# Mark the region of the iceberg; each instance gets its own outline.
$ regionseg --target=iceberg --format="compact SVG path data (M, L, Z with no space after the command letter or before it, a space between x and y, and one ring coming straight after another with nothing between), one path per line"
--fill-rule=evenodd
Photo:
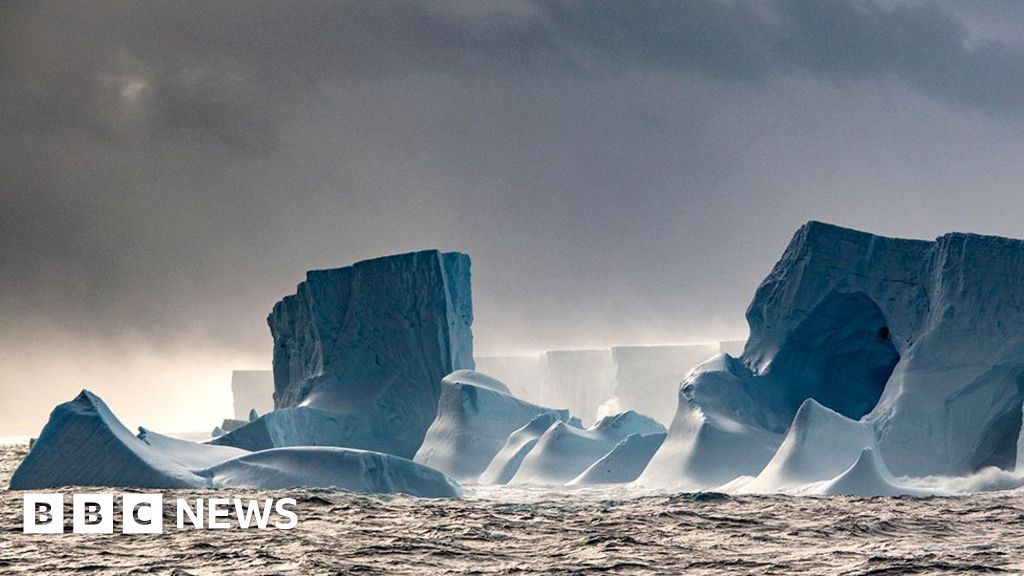
M553 423L544 433L524 458L509 484L563 485L581 474L592 464L613 450L619 442L631 434L650 434L665 433L665 428L651 418L632 411L628 411L605 417L588 429L579 429L560 421Z
M856 463L866 449L877 450L874 429L870 424L849 419L811 399L807 399L799 410L786 436L778 450L758 476L737 491L744 493L771 493L793 491L820 480L839 476Z
M664 345L660 346L621 346L611 348L615 369L615 383L614 394L621 409L630 409L649 415L665 425L671 423L675 410L675 402L679 384L690 370L718 353L718 345Z
M454 498L461 494L457 483L439 471L393 455L363 450L331 447L297 447L266 450L234 458L201 470L202 475L208 478L212 488L241 488L271 490L299 487L335 488L365 493L399 493L428 498Z
M475 361L477 371L490 375L506 384L514 396L535 404L541 403L542 393L547 376L546 368L541 355L531 355L529 356L476 356Z
M237 448L193 443L143 429L135 437L116 417L97 395L84 389L75 399L57 406L32 449L12 475L9 488L13 490L37 490L68 486L98 486L161 489L236 488L273 489L292 487L330 487L364 492L401 493L426 497L454 497L459 495L459 485L440 472L393 455L346 448L287 448L250 453Z
M539 439L550 426L556 422L565 422L564 415L554 411L548 411L537 416L524 426L511 433L502 447L478 478L479 484L507 484L518 470L523 460Z
M558 350L545 352L544 359L548 377L544 383L540 404L567 407L571 413L580 417L583 422L593 422L601 405L614 396L615 384L615 365L610 349L594 349L590 350Z
M936 492L901 484L895 479L875 449L865 447L853 465L835 478L810 487L806 493L821 495L838 495L871 497L884 496L930 496Z
M569 420L568 410L555 411L520 400L511 395L504 383L479 372L468 370L459 370L443 378L437 418L428 430L423 443L413 460L421 464L435 468L461 481L476 480L504 445L510 434L528 423L540 414L554 412L560 420Z
M634 433L621 440L614 448L591 465L578 476L566 484L570 486L602 484L628 483L636 480L667 436L666 432L645 434Z
M247 437L271 435L278 441L298 439L304 444L327 444L385 452L412 459L436 415L442 378L455 370L473 368L471 321L470 258L463 254L431 250L363 261L344 268L310 271L295 293L276 304L267 320L274 340L274 396L276 409L312 409L318 411L277 417L266 414L251 425L260 431L235 431ZM325 438L290 428L306 422L335 427L342 431ZM221 438L226 445L250 445L229 435ZM324 413L339 415L325 425ZM262 448L281 447L276 443Z
M254 410L261 415L274 410L274 383L273 370L233 370L232 375L231 386L233 398L234 420L249 420L250 411Z
M677 413L667 439L638 481L651 485L711 488L738 476L759 474L766 464L765 451L774 452L800 406L809 398L847 419L859 420L873 428L877 443L864 467L880 458L899 476L964 475L990 465L1012 470L1015 466L1024 387L1024 337L1018 329L1024 319L1024 241L952 232L933 241L888 238L812 221L798 231L777 264L757 289L746 315L751 334L740 358L722 354L694 370L681 386ZM719 474L708 474L694 462L712 463L721 459L708 452L743 448L749 437L762 444L755 450L737 453Z

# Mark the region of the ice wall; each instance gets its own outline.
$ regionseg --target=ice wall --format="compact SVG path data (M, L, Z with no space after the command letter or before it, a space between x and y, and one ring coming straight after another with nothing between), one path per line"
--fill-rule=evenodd
M799 406L809 397L845 417L869 422L875 431L880 455L895 474L921 476L930 474L961 475L987 465L1014 468L1024 383L1024 241L957 233L926 241L887 238L812 221L798 231L782 257L757 290L746 315L751 335L740 360L715 359L689 377L680 392L680 407L669 436L640 480L688 484L702 473L691 463L711 457L699 448L707 438L727 438L737 430L754 431L764 444L754 459L737 458L728 465L730 474L757 474L766 462L759 462L765 449L775 449ZM715 448L738 447L745 434Z
M373 446L349 445L358 448L370 448L410 458L414 455L436 415L442 377L457 369L473 369L471 321L470 260L466 255L432 250L367 260L345 268L310 271L295 293L276 304L268 319L274 342L274 396L276 409L302 406L352 417L353 425L370 427L351 438L370 438Z
M540 402L545 405L568 408L573 415L578 416L584 423L595 422L599 406L614 396L615 384L615 365L610 348L592 350L562 350L545 352L544 361L548 375Z
M254 409L261 415L274 410L274 379L272 370L234 370L232 374L231 386L233 397L234 419L239 420L249 420L250 411Z
M476 370L494 377L506 384L513 395L531 403L540 403L542 392L547 376L546 369L541 355L530 355L528 356L479 356L475 358Z
M675 412L678 389L683 379L690 370L718 353L718 345L673 345L669 346L625 346L612 348L616 382L614 393L621 409L631 409L650 416L666 425L670 423Z

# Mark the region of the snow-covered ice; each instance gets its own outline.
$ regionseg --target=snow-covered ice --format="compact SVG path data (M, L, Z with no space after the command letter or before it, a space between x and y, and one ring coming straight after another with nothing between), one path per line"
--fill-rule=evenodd
M617 444L606 454L600 458L575 478L566 484L570 486L601 484L629 483L635 480L647 465L666 437L666 432L658 432L645 434L635 433L628 435Z
M510 483L515 484L531 484L554 485L564 484L581 474L592 464L615 448L620 441L631 434L652 434L665 432L664 427L651 418L632 411L628 411L606 417L587 429L580 429L559 421L550 426L526 455Z
M97 395L84 389L75 399L57 406L35 444L11 477L10 490L34 490L68 486L101 486L164 489L236 488L277 489L291 487L331 487L355 491L388 493L397 492L426 497L456 497L459 493L459 485L440 472L393 455L355 449L311 447L277 449L251 453L237 448L188 442L142 429L137 437L122 424Z
M470 370L459 370L445 377L442 382L442 388L437 417L427 432L424 441L413 461L441 470L458 480L476 480L504 445L510 434L528 423L540 414L549 413L552 409L534 405L512 396L504 383L485 374ZM568 410L560 410L555 412L560 420L569 420Z

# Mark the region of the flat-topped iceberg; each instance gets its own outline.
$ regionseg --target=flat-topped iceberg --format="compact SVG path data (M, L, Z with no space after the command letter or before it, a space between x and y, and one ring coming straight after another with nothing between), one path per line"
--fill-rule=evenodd
M777 448L800 406L810 397L837 415L864 423L875 445L860 447L861 474L879 460L901 476L965 475L990 465L1012 470L1016 465L1024 382L1024 241L956 233L928 241L887 238L812 221L800 229L755 295L746 315L751 334L741 357L719 356L693 371L680 388L678 411L667 439L639 480L643 485L708 490L740 476L759 475Z
M482 373L470 370L459 370L443 378L437 417L427 432L424 442L415 456L414 461L440 470L458 480L476 480L504 445L508 436L541 414L549 413L553 410L532 404L512 396L504 383ZM569 420L568 410L557 410L559 420Z
M650 416L666 425L672 422L675 410L675 399L679 384L690 370L718 353L718 345L707 345L620 346L611 348L615 369L615 382L614 394L621 409L631 409Z
M431 250L367 260L344 268L310 271L295 293L276 304L268 319L274 343L275 408L307 407L348 416L355 433L346 438L344 446L380 451L413 458L436 414L442 377L458 369L473 369L470 258L464 254Z
M56 407L38 439L11 478L10 490L34 490L68 486L100 486L163 489L190 488L232 488L277 489L291 487L329 487L363 492L400 493L426 497L454 497L459 495L459 485L440 472L393 455L346 448L287 448L250 453L236 448L193 443L141 429L138 436L133 435L114 415L100 398L84 389L75 399Z

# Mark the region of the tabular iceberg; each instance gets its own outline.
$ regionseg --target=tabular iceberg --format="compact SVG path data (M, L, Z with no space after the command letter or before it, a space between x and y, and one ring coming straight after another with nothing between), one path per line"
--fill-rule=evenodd
M428 430L424 441L413 461L438 469L458 480L476 480L503 446L509 435L541 414L552 412L550 408L541 407L515 398L503 383L482 373L469 370L459 370L443 378L437 418ZM569 414L567 410L554 411L560 420L568 420Z
M258 414L264 414L274 410L274 385L273 370L233 370L231 384L232 389L234 420L249 420L250 410L256 410Z
M562 485L580 475L592 464L613 450L620 441L632 434L650 434L665 433L665 428L651 418L631 411L603 418L590 428L580 429L559 421L550 426L526 455L510 483L519 484Z
M718 353L718 345L664 345L660 346L621 346L611 348L615 369L615 383L614 393L620 408L633 410L649 415L665 425L672 421L679 382L685 377L690 370Z
M221 488L277 489L291 487L332 487L356 491L390 493L397 492L426 497L454 497L459 495L459 486L442 473L396 456L368 451L342 448L287 448L250 453L236 448L192 443L142 429L136 437L122 424L99 397L84 389L74 400L57 406L33 447L11 478L10 490L33 490L75 485L162 489Z
M668 438L639 480L640 484L707 489L739 476L759 474L802 403L810 397L839 415L869 424L878 443L870 458L880 457L899 475L963 475L988 465L1015 467L1024 382L1024 241L957 233L945 235L932 242L886 238L812 221L800 229L755 295L746 315L751 334L741 358L716 357L689 375L680 390L680 403ZM735 451L735 457L723 461L722 451Z
M544 352L544 361L548 377L545 382L541 397L541 404L567 407L571 413L581 418L582 422L593 422L598 412L598 407L614 396L615 382L615 366L610 349L594 349L590 350L557 350Z
M468 255L431 250L362 261L347 268L310 271L295 293L276 304L268 319L274 342L274 397L277 410L294 408L290 416L262 418L253 425L269 429L276 426L293 427L307 421L324 424L323 413L333 413L338 433L323 438L297 430L249 433L244 428L218 441L230 445L252 446L231 436L273 436L279 441L295 437L305 444L327 444L380 451L413 458L436 414L442 378L455 370L473 368L471 323L470 260ZM300 414L305 408L321 411ZM257 446L265 449L281 444Z

